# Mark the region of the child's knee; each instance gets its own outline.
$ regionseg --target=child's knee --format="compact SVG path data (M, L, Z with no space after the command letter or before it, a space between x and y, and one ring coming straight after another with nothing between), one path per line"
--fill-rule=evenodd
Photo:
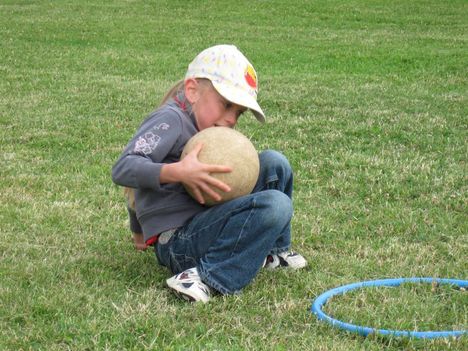
M265 172L269 177L274 177L278 179L282 179L286 181L292 178L292 169L288 160L283 154L274 150L266 150L259 154L260 166L261 172Z
M264 215L265 225L274 225L283 226L290 222L293 212L292 200L285 194L283 192L275 190L266 190L259 193L259 201L264 208Z
M275 150L266 150L264 151L263 151L259 154L260 164L282 166L286 168L290 168L290 165L288 159L281 153Z

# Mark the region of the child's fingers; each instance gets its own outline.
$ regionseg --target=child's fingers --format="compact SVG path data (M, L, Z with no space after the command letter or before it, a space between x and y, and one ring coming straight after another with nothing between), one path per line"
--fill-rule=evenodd
M230 187L224 183L214 178L210 178L212 179L209 183L205 183L201 184L197 187L191 189L193 197L201 204L205 204L205 196L209 197L215 201L219 201L222 199L220 194L217 193L214 189L214 187L218 188L226 192L230 191Z
M137 244L135 243L134 245L136 250L139 251L144 251L148 249L148 246L145 244Z
M221 165L206 165L206 166L205 170L210 173L228 173L232 172L233 169L229 166Z
M225 183L213 177L210 177L209 183L210 185L211 186L219 189L222 191L226 192L230 192L231 190L231 188ZM208 188L211 189L210 187Z
M139 233L133 233L132 240L134 242L134 246L136 250L141 251L145 251L148 247L146 243L144 241L143 235Z
M205 201L203 196L202 193L199 188L191 188L192 192L192 196L196 199L196 201L203 205L204 203L205 205Z
M198 154L199 154L203 147L203 143L199 142L201 143L197 143L193 149L190 153L194 153L197 157L198 159Z
M204 165L204 169L206 172L213 173L227 173L232 172L232 168L228 166L223 165L219 165L203 164ZM197 160L200 152L203 148L203 143L197 143L191 153L192 153L197 156Z
M208 196L215 201L219 201L221 200L221 196L215 191L210 187L208 186L204 186L203 188L203 192Z

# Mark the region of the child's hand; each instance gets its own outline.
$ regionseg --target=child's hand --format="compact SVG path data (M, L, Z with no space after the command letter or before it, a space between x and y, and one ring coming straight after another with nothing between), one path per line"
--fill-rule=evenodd
M214 187L228 193L231 190L229 186L223 182L211 176L210 173L228 173L232 171L232 168L228 166L216 165L212 165L201 163L198 159L198 155L203 147L201 143L196 145L194 149L182 160L178 162L180 165L180 181L191 190L194 197L200 203L204 205L205 201L202 193L204 193L216 201L221 201L221 196L211 188Z
M133 233L133 237L132 238L134 245L135 249L138 251L145 251L148 247L144 240L143 234L137 233Z

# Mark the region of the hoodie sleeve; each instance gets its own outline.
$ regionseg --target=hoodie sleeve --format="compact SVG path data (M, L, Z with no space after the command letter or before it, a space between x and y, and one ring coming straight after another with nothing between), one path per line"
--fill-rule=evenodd
M112 179L114 183L123 186L135 188L148 188L156 190L160 190L160 172L165 160L174 156L173 153L177 148L179 139L182 131L182 124L179 115L173 110L166 109L163 111L157 111L148 117L126 147L120 157L114 165L112 169Z

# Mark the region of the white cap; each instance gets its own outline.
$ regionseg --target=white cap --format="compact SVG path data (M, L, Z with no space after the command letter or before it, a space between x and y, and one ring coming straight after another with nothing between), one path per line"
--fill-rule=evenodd
M264 113L257 102L258 84L257 75L255 69L245 56L233 45L217 45L204 50L192 61L188 68L185 79L194 78L204 78L209 79L218 93L229 101L236 104L250 109L257 119L261 122L265 121Z

